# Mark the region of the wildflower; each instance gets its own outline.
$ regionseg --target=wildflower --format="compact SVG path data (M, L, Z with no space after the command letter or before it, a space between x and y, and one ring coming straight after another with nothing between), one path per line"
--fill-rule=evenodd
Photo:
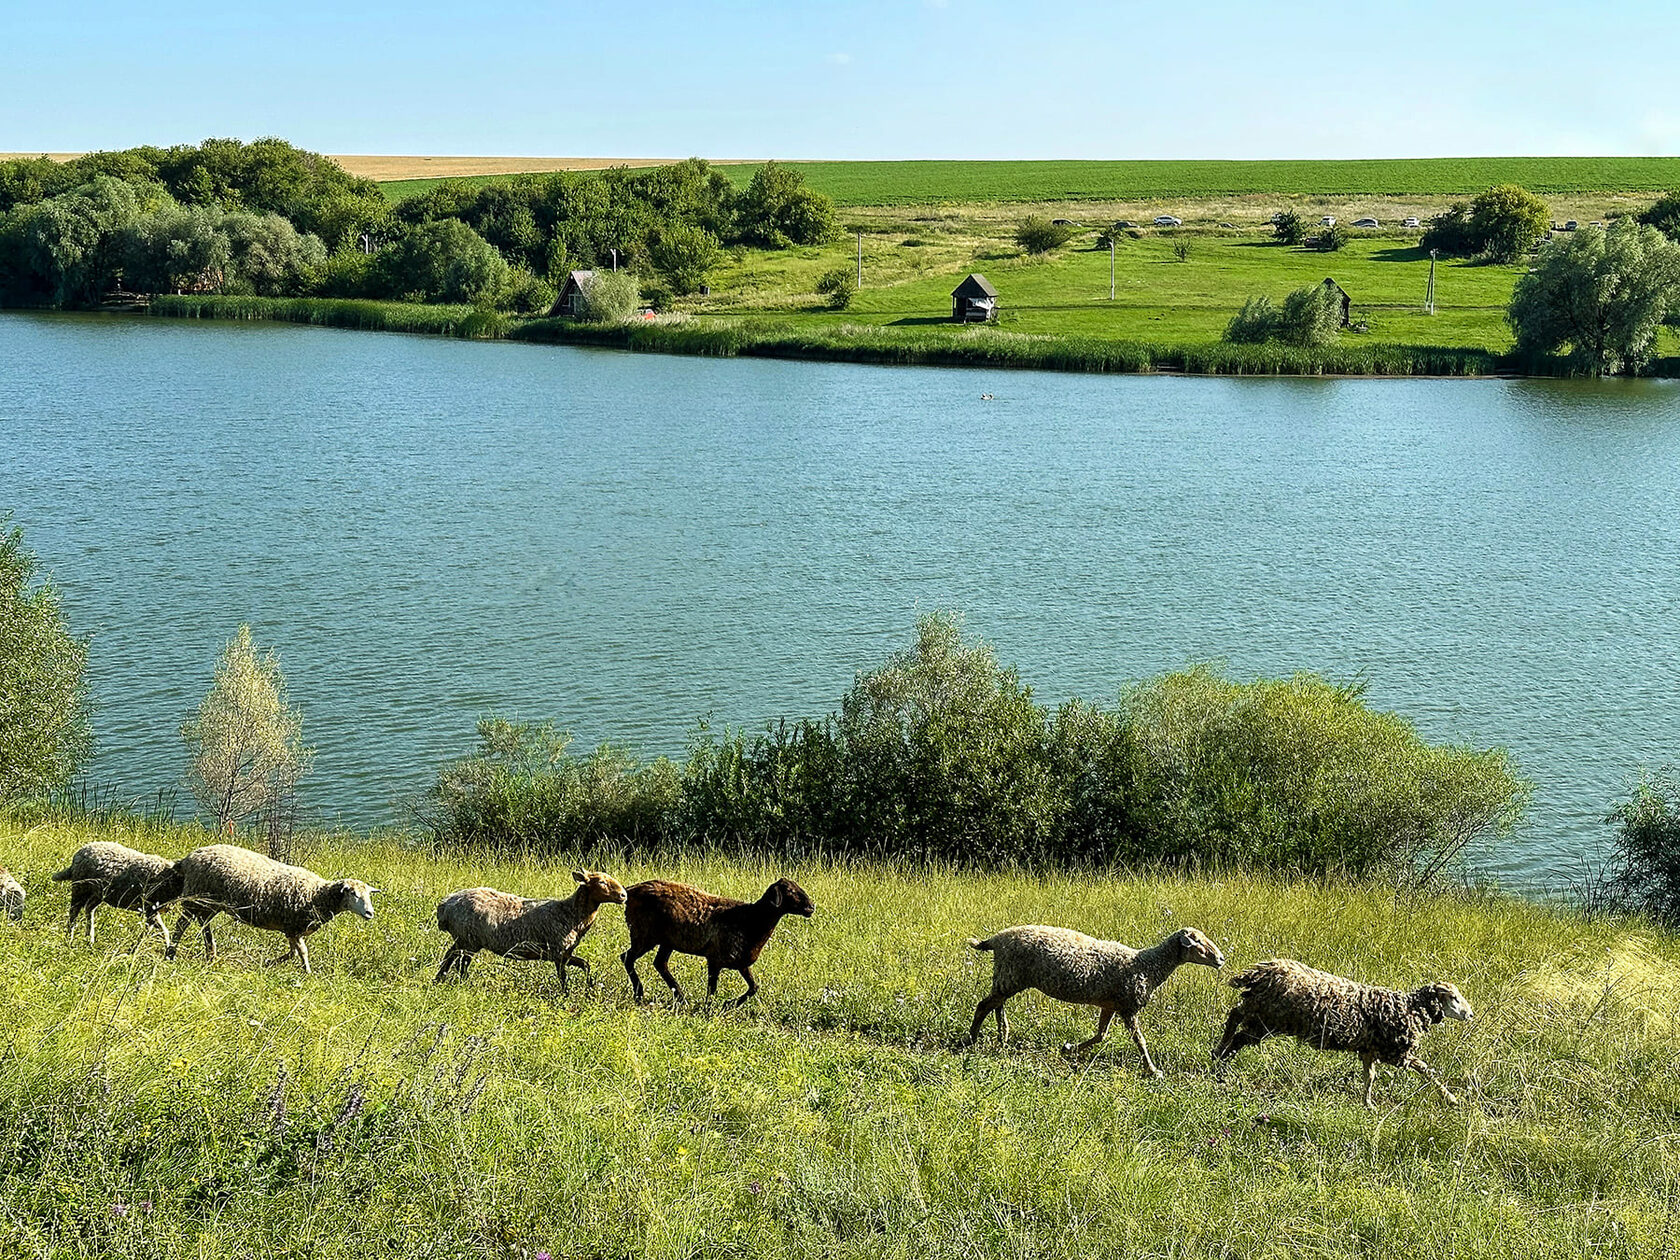
M533 1258L533 1260L552 1260L551 1253L546 1250L540 1250Z
M756 1179L749 1181L748 1187L749 1193L755 1196L761 1195L763 1192L762 1184Z
M112 1216L119 1219L126 1218L128 1213L128 1209L126 1205L119 1201L112 1204L110 1211Z

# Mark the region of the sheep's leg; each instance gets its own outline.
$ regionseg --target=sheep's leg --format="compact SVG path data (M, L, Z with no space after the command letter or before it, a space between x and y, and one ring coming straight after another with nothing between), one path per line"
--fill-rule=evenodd
M161 907L152 906L146 916L146 924L162 933L166 952L169 948L171 943L170 933L161 913Z
M1004 1006L1011 994L999 994L995 992L978 1003L967 1044L972 1045L977 1041L983 1024L988 1014L995 1014L997 1023L999 1045L1006 1043L1009 1031Z
M451 970L456 967L459 960L463 957L465 953L459 944L451 944L442 959L434 980L434 984L443 983Z
M707 992L708 998L715 998L723 965L720 960L708 959L708 987Z
M205 957L207 961L214 961L216 954L214 939L210 920L214 917L213 913L202 920L202 934L205 947Z
M1375 1055L1367 1052L1361 1055L1365 1073L1364 1104L1368 1110L1377 1111L1373 1098L1374 1083L1376 1076L1378 1060Z
M1403 1065L1415 1071L1426 1081L1435 1087L1445 1104L1455 1106L1459 1105L1459 1099L1455 1096L1426 1063L1415 1055L1410 1055Z
M95 912L101 902L96 898L89 903L86 910L86 933L87 941L90 947L95 943L95 928L94 924Z
M566 995L568 991L568 984L566 974L566 967L571 960L570 951L558 955L553 959L562 995Z
M76 920L86 905L86 899L77 891L76 886L72 884L72 894L66 926L67 939L74 940Z
M1234 1055L1242 1046L1241 1038L1243 1017L1240 1009L1234 1009L1229 1013L1223 1034L1213 1053L1215 1060L1225 1060Z
M305 940L301 937L292 939L292 948L300 961L305 974L312 974L312 969L309 954Z
M1141 1029L1138 1016L1134 1014L1125 1019L1127 1026L1141 1054L1148 1074L1155 1079L1162 1079L1165 1075L1155 1064L1151 1057Z
M748 986L747 990L728 1005L734 1007L739 1007L756 994L758 987L756 980L752 973L750 965L746 965L738 969Z
M646 950L639 950L632 944L621 956L621 960L626 968L632 987L634 999L638 1004L645 1000L644 990L635 966L636 960L644 954Z
M655 954L654 963L655 969L667 983L673 992L676 1002L680 1004L687 1001L678 982L670 970L668 964L672 951L672 947L668 945L662 945Z
M1099 1007L1099 1018L1097 1027L1093 1036L1078 1044L1065 1043L1062 1048L1063 1052L1077 1054L1103 1041L1115 1012L1112 1006Z

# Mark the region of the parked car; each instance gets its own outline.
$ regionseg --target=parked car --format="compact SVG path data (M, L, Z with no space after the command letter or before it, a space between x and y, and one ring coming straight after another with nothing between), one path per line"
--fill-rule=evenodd
M1057 218L1052 220L1053 226L1076 227L1079 225L1074 221L1064 218Z
M1175 216L1163 214L1155 217L1153 221L1154 226L1159 227L1176 227L1182 225L1182 220Z
M1568 232L1576 231L1578 228L1578 223L1574 220L1568 220L1563 225L1562 230Z
M1379 221L1371 217L1363 217L1353 221L1352 226L1357 228L1374 229L1380 226Z
M1336 217L1333 215L1323 215L1319 221L1321 226L1332 227L1336 225Z
M1130 221L1120 220L1113 225L1115 229L1120 230L1132 229L1138 226Z
M1415 229L1420 227L1420 220L1415 216L1406 216L1402 222L1402 227L1409 229Z

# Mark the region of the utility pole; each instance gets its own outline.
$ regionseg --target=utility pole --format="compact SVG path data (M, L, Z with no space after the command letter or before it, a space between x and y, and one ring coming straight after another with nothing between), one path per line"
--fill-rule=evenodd
M1115 297L1115 239L1111 228L1110 235L1110 289L1109 300L1113 301Z
M612 270L616 273L618 269L618 249L610 247L610 251L612 258Z
M1430 249L1430 268L1427 287L1425 309L1430 316L1435 315L1436 267L1437 249Z
M857 268L856 287L861 290L863 279L863 230L857 230Z

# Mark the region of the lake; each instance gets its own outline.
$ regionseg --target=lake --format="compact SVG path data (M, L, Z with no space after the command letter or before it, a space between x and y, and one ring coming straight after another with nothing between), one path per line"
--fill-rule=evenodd
M1241 677L1307 671L1367 681L1370 702L1406 714L1428 738L1510 747L1538 788L1528 824L1508 847L1479 860L1509 882L1565 878L1611 834L1602 817L1645 766L1680 760L1680 386L1659 382L1181 379L679 358L262 325L10 313L0 317L0 500L61 590L74 629L91 632L97 780L140 794L181 784L186 759L178 729L208 687L217 652L243 620L280 658L318 759L305 798L320 816L361 827L391 821L444 762L470 752L481 714L555 720L587 746L608 738L645 754L681 752L697 718L744 725L829 711L855 675L909 641L918 612L952 608L1046 699L1112 699L1128 679L1213 659Z

